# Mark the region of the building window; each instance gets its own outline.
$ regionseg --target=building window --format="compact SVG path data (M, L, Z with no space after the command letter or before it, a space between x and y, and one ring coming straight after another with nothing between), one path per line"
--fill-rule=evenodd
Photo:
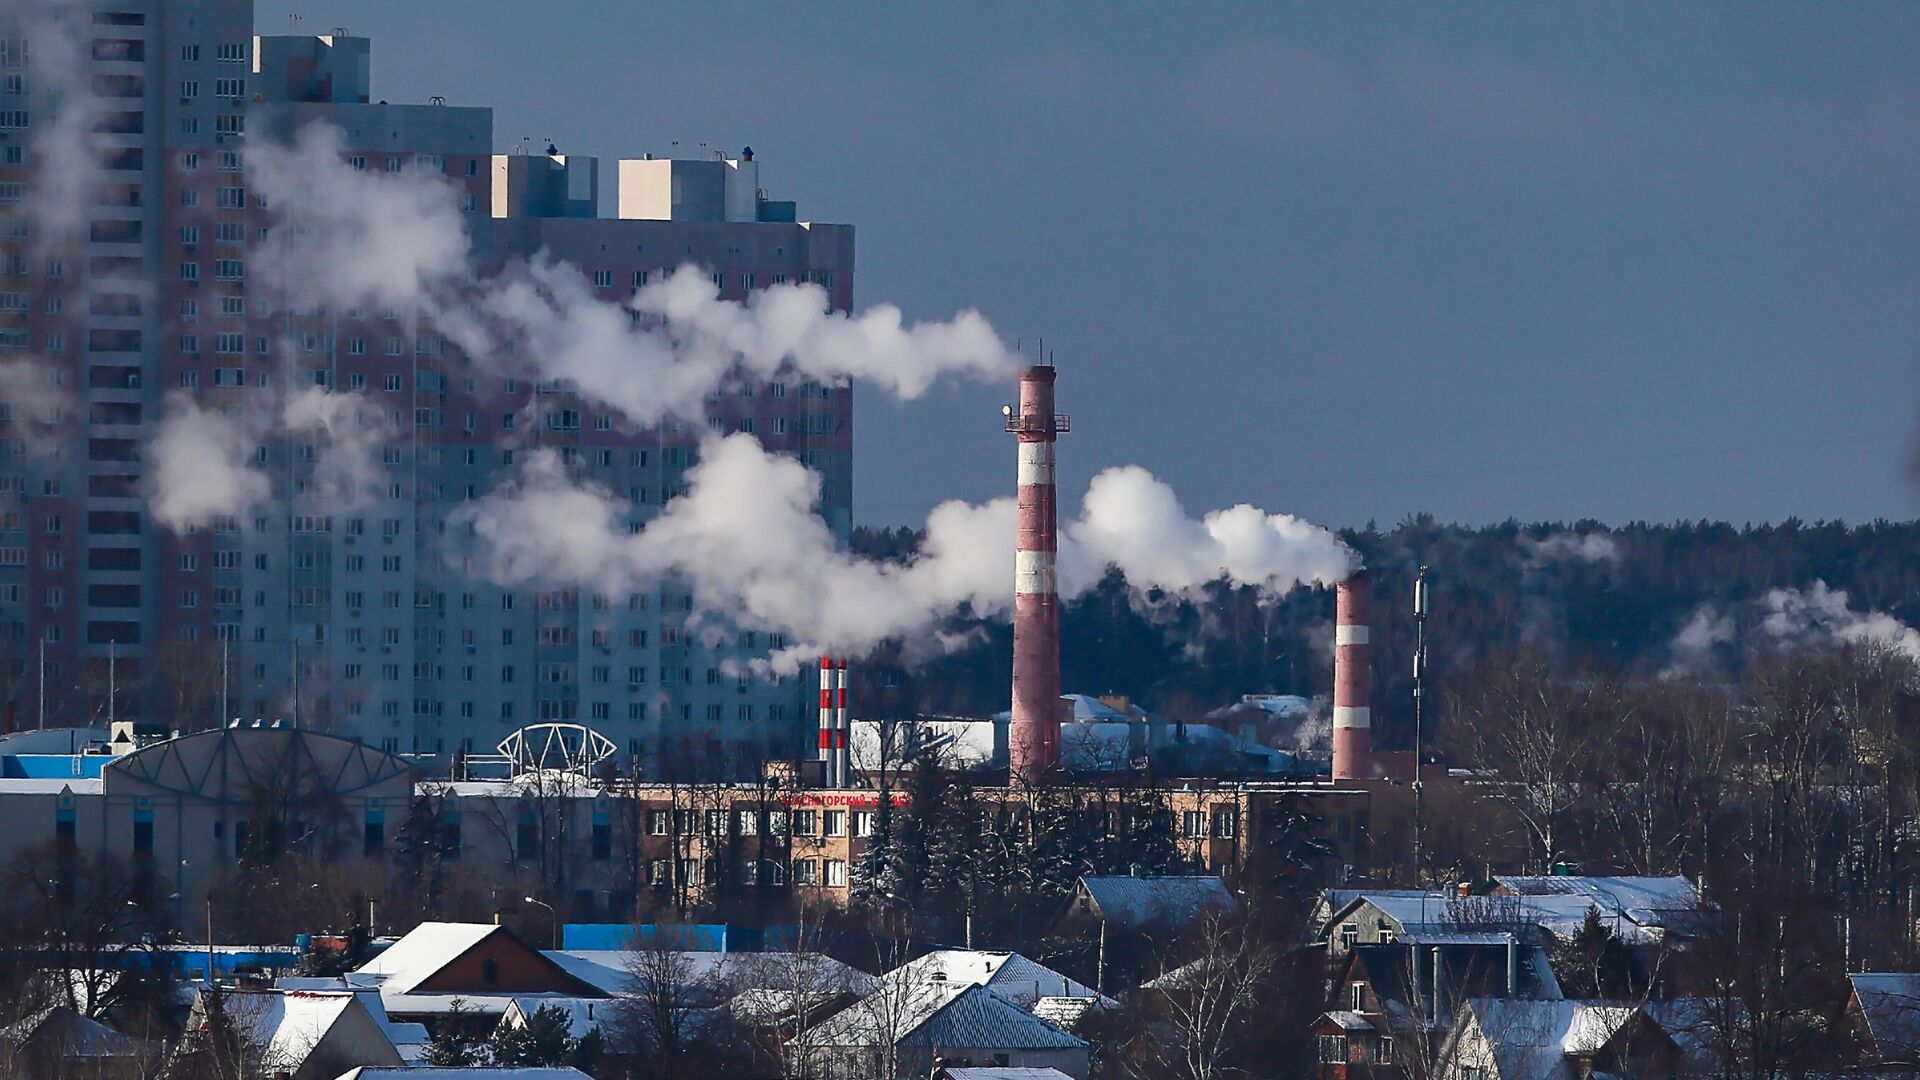
M846 810L826 810L823 815L824 827L824 835L828 837L841 837L846 835Z
M1342 1035L1321 1035L1319 1039L1319 1061L1325 1064L1342 1064L1347 1062L1347 1038Z
M825 860L826 884L830 887L844 888L847 884L847 864L844 860L834 859Z
M796 885L810 886L818 884L818 861L811 859L801 859L793 862L793 880Z
M817 834L817 824L818 812L810 809L793 810L792 817L793 831L795 835L806 836L812 836Z
M1206 836L1206 818L1204 812L1197 810L1183 811L1182 820L1182 831L1184 836L1190 838L1198 838Z
M1216 838L1224 838L1229 839L1237 836L1237 807L1218 807L1212 811L1212 835Z
M870 837L874 834L876 815L875 811L861 810L853 813L854 836L859 837Z

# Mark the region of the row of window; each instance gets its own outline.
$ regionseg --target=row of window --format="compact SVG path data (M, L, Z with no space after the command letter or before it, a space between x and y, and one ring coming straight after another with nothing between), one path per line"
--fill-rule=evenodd
M770 836L843 837L847 835L850 811L838 809L797 809L793 810L748 808L731 811L720 809L699 810L685 809L647 811L646 831L650 836L701 835L712 837L760 835L763 830ZM875 827L876 811L855 809L851 814L853 836L870 837Z

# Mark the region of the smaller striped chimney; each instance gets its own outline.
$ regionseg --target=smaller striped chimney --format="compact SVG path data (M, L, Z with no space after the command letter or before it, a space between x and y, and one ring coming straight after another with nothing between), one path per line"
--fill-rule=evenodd
M847 658L843 656L838 659L835 674L834 734L833 751L833 787L844 788L850 786L850 763Z
M834 704L835 670L833 656L824 653L819 661L818 758L822 763L822 785L828 787L834 787Z
M1374 777L1370 725L1371 664L1370 659L1371 582L1367 572L1362 568L1337 586L1335 659L1334 674L1332 779L1337 780L1368 779Z

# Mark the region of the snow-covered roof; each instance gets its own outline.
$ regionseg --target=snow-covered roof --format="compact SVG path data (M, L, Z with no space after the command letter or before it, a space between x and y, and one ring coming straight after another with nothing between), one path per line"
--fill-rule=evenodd
M1061 733L1061 762L1064 768L1079 770L1108 771L1124 770L1130 767L1132 734L1131 725L1122 721L1088 720L1063 725Z
M353 991L275 990L232 990L225 993L225 1007L230 1020L251 1045L261 1048L261 1059L268 1072L296 1072L316 1052L344 1053L398 1065L403 1060ZM345 1032L339 1039L332 1038L338 1028Z
M10 777L0 779L0 794L35 795L59 795L63 790L82 796L100 796L103 792L103 781L99 778L64 777L50 778L32 778Z
M1619 912L1643 924L1658 922L1666 913L1696 910L1702 901L1695 885L1682 876L1503 876L1495 879L1496 884L1515 894L1529 896L1573 895L1588 897L1606 913Z
M1635 1006L1616 1002L1590 1001L1500 999L1479 999L1467 1002L1491 1048L1501 1080L1547 1080L1570 1075L1564 1066L1569 1056L1590 1056L1605 1046L1639 1012Z
M1071 693L1061 695L1062 699L1071 704L1073 713L1072 722L1078 723L1097 722L1125 722L1131 719L1128 713L1114 708L1092 695Z
M1209 875L1175 876L1119 876L1085 875L1081 882L1104 920L1125 926L1138 926L1154 923L1182 925L1208 911L1231 911L1238 905L1220 878Z
M356 970L356 974L380 976L383 990L407 992L494 934L506 932L501 926L483 923L423 922Z
M151 1051L156 1044L117 1031L64 1005L57 1005L40 1010L0 1030L0 1040L15 1047L31 1041L56 1052L60 1059L92 1059L137 1057Z
M354 985L344 978L284 976L276 980L276 987L285 990L346 990L355 994L405 1062L411 1063L421 1061L430 1041L430 1035L421 1023L393 1021L389 1015L378 987L371 985Z
M1904 1055L1920 1050L1920 973L1859 973L1848 975L1878 1056Z
M1023 1009L1030 1009L1041 997L1071 997L1098 998L1103 1005L1112 1006L1115 1002L1100 995L1092 988L1017 953L961 950L940 950L928 954L888 972L881 981L891 987L906 985L982 986Z
M1055 1068L1039 1068L1028 1065L987 1065L987 1067L942 1068L941 1073L949 1080L1074 1080L1067 1074Z
M1323 1014L1323 1019L1332 1022L1347 1031L1366 1031L1373 1030L1373 1023L1360 1013L1349 1011L1331 1011Z
M1665 914L1649 909L1628 910L1612 905L1607 895L1581 891L1536 895L1503 895L1462 897L1443 891L1382 890L1378 891L1327 890L1327 914L1330 919L1350 909L1356 901L1364 901L1397 926L1398 934L1423 940L1432 935L1499 934L1507 930L1536 927L1564 940L1578 934L1590 911L1598 910L1605 925L1627 944L1655 944L1664 936Z
M907 986L884 988L820 1023L795 1040L806 1046L875 1046L890 1037L896 1046L995 1048L1022 1050L1083 1048L1088 1044L980 984L958 987L951 984L917 983Z
M797 981L803 984L800 989L835 992L868 993L879 984L873 976L825 955L784 952L733 953L685 950L671 953L684 981L709 985L715 997L729 996L745 989L793 990ZM632 990L637 980L632 970L635 953L627 950L558 950L543 952L570 975L612 996Z
M593 1080L585 1071L564 1067L522 1068L355 1068L336 1076L336 1080Z
M560 1010L568 1018L568 1034L577 1040L592 1030L610 1022L618 1003L602 999L534 996L516 996L502 1016L501 1024L522 1025L541 1009L552 1008Z
M342 1074L335 1080L592 1080L588 1075L573 1067L457 1068L411 1067L405 1068L361 1067Z

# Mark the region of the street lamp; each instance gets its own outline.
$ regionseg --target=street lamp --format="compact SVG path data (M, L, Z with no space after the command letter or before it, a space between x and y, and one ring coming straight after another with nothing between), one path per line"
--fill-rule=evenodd
M523 901L546 909L550 917L550 947L556 951L560 948L559 933L559 923L557 913L552 906L531 896L524 896Z

